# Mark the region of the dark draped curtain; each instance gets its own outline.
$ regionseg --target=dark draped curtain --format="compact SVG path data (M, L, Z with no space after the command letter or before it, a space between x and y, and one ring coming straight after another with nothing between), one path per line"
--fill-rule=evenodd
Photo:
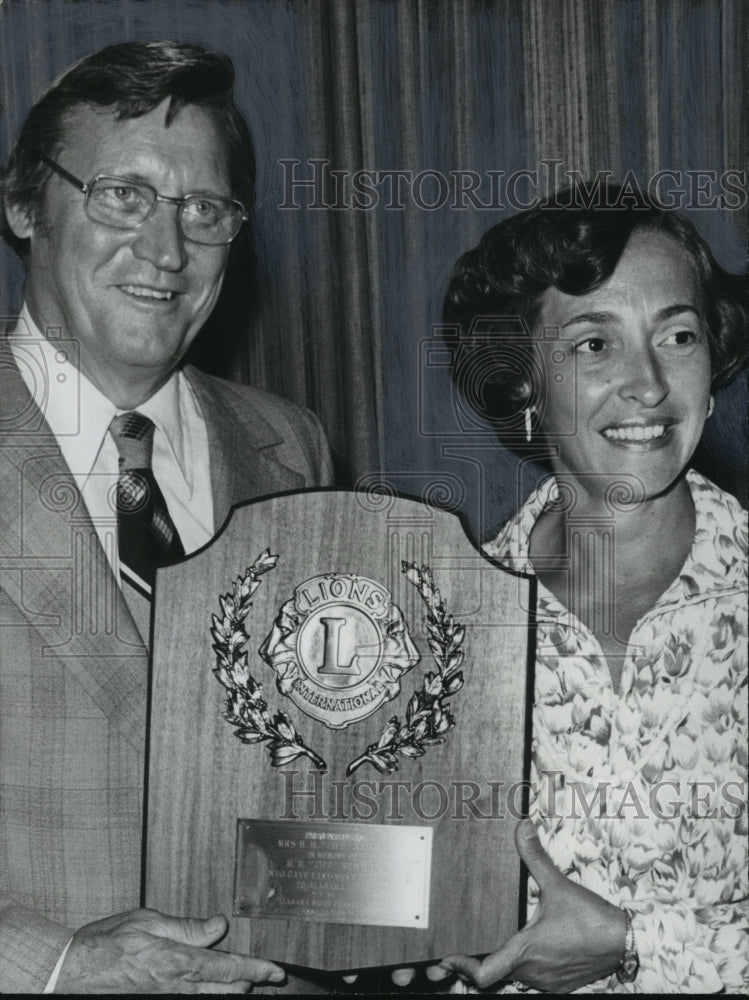
M316 411L330 437L341 485L378 483L464 511L476 535L490 536L528 490L536 472L518 464L450 388L448 351L439 331L442 295L454 262L489 226L573 171L590 181L605 174L645 187L664 170L660 191L680 200L725 266L739 272L746 264L746 6L743 0L448 0L171 0L7 0L0 4L0 141L4 158L33 99L71 62L106 44L129 39L176 38L227 51L237 68L237 99L255 134L259 174L250 241L236 247L222 303L195 347L195 359L209 370L266 387ZM742 381L721 395L697 460L719 483L746 499L746 384ZM22 269L5 247L0 262L0 314L13 315L21 299Z

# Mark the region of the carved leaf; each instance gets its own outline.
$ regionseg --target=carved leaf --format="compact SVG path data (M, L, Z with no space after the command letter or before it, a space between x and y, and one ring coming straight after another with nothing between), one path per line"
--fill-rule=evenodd
M383 729L382 733L376 747L378 749L385 747L391 742L397 731L399 726L399 721L398 717L392 717Z
M306 753L303 748L296 744L290 745L274 741L269 744L272 765L277 767L291 762Z
M249 744L253 744L261 742L268 738L263 734L251 730L239 728L235 731L234 735L244 743Z

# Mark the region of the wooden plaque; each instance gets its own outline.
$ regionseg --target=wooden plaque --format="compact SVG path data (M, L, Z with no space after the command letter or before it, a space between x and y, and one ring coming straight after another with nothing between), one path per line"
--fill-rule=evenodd
M148 788L146 904L167 912L200 917L224 911L232 926L224 947L314 969L342 970L420 962L457 952L476 954L493 950L518 927L520 868L512 836L523 802L528 627L527 582L497 569L470 545L457 518L414 501L343 492L318 491L278 497L237 508L219 537L204 550L157 575Z

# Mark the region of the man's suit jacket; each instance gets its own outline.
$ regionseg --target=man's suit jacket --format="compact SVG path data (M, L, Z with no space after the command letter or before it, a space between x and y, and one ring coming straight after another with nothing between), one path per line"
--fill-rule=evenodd
M72 932L77 926L139 905L140 895L147 674L147 651L114 578L87 511L54 438L27 390L5 342L0 341L0 991L41 992ZM198 395L208 429L215 525L220 528L234 503L272 493L330 483L330 459L322 431L312 414L268 393L185 370Z

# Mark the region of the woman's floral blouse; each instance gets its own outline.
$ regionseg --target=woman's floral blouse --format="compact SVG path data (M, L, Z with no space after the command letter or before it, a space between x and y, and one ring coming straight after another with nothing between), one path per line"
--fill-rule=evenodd
M744 992L749 986L747 791L747 519L737 501L691 470L687 475L697 514L694 544L680 574L633 630L617 694L600 647L592 633L543 586L538 585L538 623L532 751L532 813L542 842L559 868L571 879L632 912L641 967L635 983L623 985L614 976L585 988L621 992ZM541 511L560 497L553 479L545 481L484 552L509 569L533 574L527 551L531 530ZM537 887L530 881L529 916L537 902Z

